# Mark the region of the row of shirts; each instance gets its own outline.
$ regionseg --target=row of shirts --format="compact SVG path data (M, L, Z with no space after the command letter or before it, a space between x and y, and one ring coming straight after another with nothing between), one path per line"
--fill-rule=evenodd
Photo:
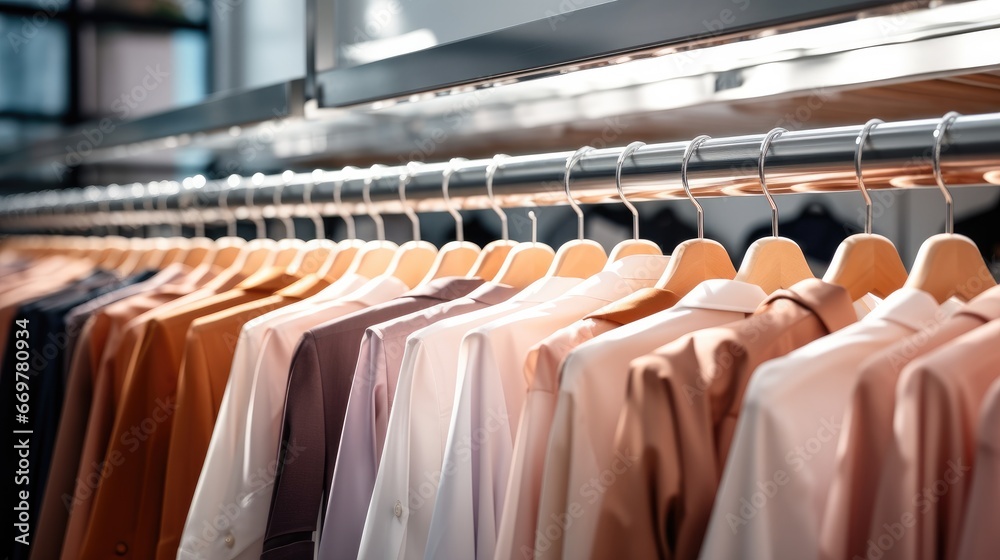
M169 269L123 280L62 259L6 266L0 300L0 328L10 329L15 319L33 317L38 339L57 332L69 337L62 356L33 380L51 405L39 422L40 469L52 469L35 490L41 514L31 558L66 558L611 558L990 558L996 543L1000 403L999 290L993 289L958 310L916 290L903 289L879 304L872 298L852 303L843 289L814 279L768 296L755 286L725 279L705 282L683 297L651 287L667 264L663 257L629 256L591 279L545 278L521 291L477 279L445 278L410 291L396 278L348 275L333 282L274 269L244 279L231 271ZM10 358L14 330L4 333Z

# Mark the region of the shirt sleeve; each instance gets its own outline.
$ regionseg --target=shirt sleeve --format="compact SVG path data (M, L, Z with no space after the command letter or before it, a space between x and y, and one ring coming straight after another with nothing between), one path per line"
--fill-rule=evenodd
M292 559L312 556L315 547L313 539L323 495L324 452L326 435L325 430L322 379L318 352L314 338L307 331L299 344L292 362L282 424L280 445L277 451L278 463L270 511L268 517L262 560ZM299 450L293 461L285 454L290 447Z
M674 451L675 428L673 418L664 404L669 400L659 374L669 366L661 357L646 357L633 362L626 403L619 419L615 440L618 469L613 469L606 475L608 479L593 543L591 558L650 558L673 559L674 537L666 531L672 503L662 501L671 488L679 485L679 470ZM646 427L656 427L652 434Z
M224 392L219 412L182 532L177 557L182 560L198 558L207 559L227 559L245 549L251 541L243 529L246 515L233 515L246 504L240 499L250 493L244 486L246 468L244 446L246 409L251 393L251 379L254 356L245 330L238 339L230 377ZM221 511L223 522L215 521Z
M379 455L382 447L378 445L375 430L375 399L377 394L385 392L386 376L384 354L380 338L368 329L362 341L346 415L320 543L320 558L356 557L364 527L364 520L375 483Z
M434 364L419 341L409 340L404 351L395 401L390 413L385 443L364 525L358 556L359 560L372 559L396 558L400 556L406 533L406 524L412 510L427 507L427 499L433 499L434 487L428 483L428 488L419 488L409 492L410 452L410 403L417 386L422 384L415 379L419 373L426 374L427 368L433 368ZM425 399L429 396L422 391L419 398Z
M456 401L448 433L441 476L427 540L425 558L477 558L477 524L491 521L482 517L483 511L477 507L486 497L477 483L478 478L473 470L490 468L490 449L483 448L491 446L498 435L476 429L476 412L494 408L496 404L483 399L480 383L499 377L492 349L486 336L479 332L472 332L463 340L465 361L460 364ZM494 387L493 398L502 398L502 387ZM473 400L479 406L473 411ZM474 431L477 437L473 440Z

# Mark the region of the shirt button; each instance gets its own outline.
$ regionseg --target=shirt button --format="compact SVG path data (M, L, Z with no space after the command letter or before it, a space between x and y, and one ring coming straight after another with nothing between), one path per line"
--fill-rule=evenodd
M224 540L225 544L228 548L233 548L233 547L235 543L235 537L231 534L227 534Z
M397 500L395 503L393 510L395 517L399 518L401 517L403 512L403 508L401 502Z
M123 542L118 542L115 546L115 554L119 556L124 556L128 550L128 545Z

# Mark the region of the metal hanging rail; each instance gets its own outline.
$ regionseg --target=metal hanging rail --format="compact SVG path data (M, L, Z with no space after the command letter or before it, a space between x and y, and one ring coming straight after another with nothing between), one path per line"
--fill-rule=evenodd
M371 168L237 177L208 182L198 178L175 182L84 188L0 197L0 231L68 227L80 217L97 213L123 217L155 212L199 211L208 221L223 208L241 218L255 211L264 217L296 215L305 216L318 209L326 215L363 213L362 196L366 177L371 179L370 199L379 212L394 213L403 211L398 194L401 175L407 174L406 203L418 211L445 211L441 187L444 172L453 168L449 186L450 204L469 209L486 207L485 171L494 159L477 159L415 165L377 166ZM772 142L765 161L770 193L856 191L854 168L856 142L862 125L786 132ZM927 119L880 124L871 131L864 150L864 177L870 189L934 186L931 164L935 130L941 119ZM745 136L714 138L701 143L688 168L691 188L697 197L760 195L757 168L763 134ZM948 186L1000 184L1000 113L961 116L947 129L941 163ZM567 203L562 185L566 161L573 151L503 157L493 183L497 203L508 207ZM627 196L631 201L658 200L685 197L678 176L687 141L645 145L624 162L623 179ZM576 163L572 174L574 196L579 202L594 203L619 201L613 179L621 147L590 151ZM333 207L336 188L340 188L341 208ZM313 209L304 208L307 197Z

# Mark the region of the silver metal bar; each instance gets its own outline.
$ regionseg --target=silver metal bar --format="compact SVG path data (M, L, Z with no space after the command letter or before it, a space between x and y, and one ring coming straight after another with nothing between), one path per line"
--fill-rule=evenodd
M765 164L770 193L856 191L854 164L856 141L863 125L852 126L787 132L772 142ZM212 212L218 206L219 188L238 184L225 195L230 210L246 207L247 188L255 210L267 213L276 184L286 184L281 206L298 207L298 215L306 215L302 207L307 184L315 184L310 200L331 215L334 182L343 181L342 199L348 212L362 213L362 190L370 171L350 169L267 176L250 180L214 181L202 189L179 189L167 199L167 208L177 208L193 195L198 196L197 211ZM864 155L864 177L868 189L934 187L931 160L939 118L881 124L870 133ZM703 143L688 165L688 178L696 197L760 195L757 167L763 134L732 137L717 137ZM17 229L27 218L43 216L48 227L59 226L61 217L100 212L105 199L113 212L150 207L147 200L158 198L147 189L114 187L73 189L60 195L48 192L0 197L0 230ZM1000 173L1000 113L960 116L949 129L943 143L941 167L949 187L994 182ZM497 203L509 207L566 203L562 180L567 159L573 152L564 152L515 156L505 158L493 181ZM645 145L626 161L623 170L624 189L631 201L666 199L687 197L679 179L686 141ZM573 169L573 194L580 203L618 202L613 178L621 147L589 151ZM491 158L460 162L450 179L449 192L452 203L464 208L486 208L486 172ZM412 170L406 192L407 201L418 211L446 211L441 185L448 162L426 164ZM405 165L379 168L377 180L372 181L371 199L381 212L401 213L398 191L399 175L408 172Z

